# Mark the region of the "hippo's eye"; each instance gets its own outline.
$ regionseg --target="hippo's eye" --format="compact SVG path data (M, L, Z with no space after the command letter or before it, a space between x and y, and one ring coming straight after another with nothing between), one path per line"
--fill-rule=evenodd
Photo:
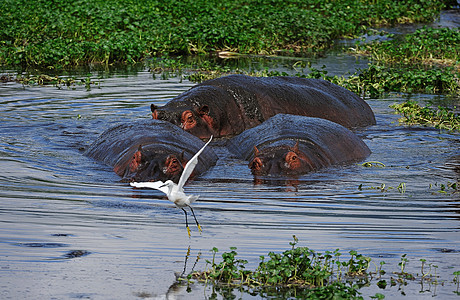
M288 164L294 164L292 163L297 164L300 159L297 154L294 153L294 152L290 152L286 154L285 158L285 162Z
M188 111L184 111L181 117L181 128L183 128L185 130L189 130L193 128L196 124L196 121L194 116L192 112Z

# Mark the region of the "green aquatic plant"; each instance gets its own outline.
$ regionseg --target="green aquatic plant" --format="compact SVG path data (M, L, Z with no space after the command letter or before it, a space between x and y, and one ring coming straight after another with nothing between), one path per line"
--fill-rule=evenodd
M371 64L365 69L360 69L356 72L348 77L338 76L328 76L321 73L321 78L342 86L362 96L374 97L378 97L383 94L391 92L417 93L436 94L455 94L460 92L460 79L458 73L452 67L448 67L441 69L418 69L411 67L390 67Z
M382 268L386 263L382 261L377 266L370 258L363 255L354 250L349 251L347 259L341 259L342 255L338 249L321 253L312 250L307 247L299 247L297 237L293 235L293 241L289 243L291 247L281 253L269 252L267 256L261 256L258 266L252 270L247 268L248 260L239 258L235 247L231 247L229 252L222 253L221 259L217 258L218 249L214 247L212 251L212 260L206 260L206 271L194 271L185 278L179 278L179 282L186 282L188 286L194 282L198 282L212 285L213 299L217 297L216 291L226 298L235 298L233 291L264 297L321 299L363 299L359 290L363 287L368 287L373 283L383 290L396 286L406 286L410 281L425 282L436 285L446 283L437 276L437 266L421 258L421 274L416 274L408 271L409 259L406 253L402 255L398 264L398 271L393 272L397 277L390 275ZM457 293L460 277L460 270L453 273L454 277L452 282L457 284ZM385 299L384 294L377 293L370 298L379 299ZM371 262L377 267L373 273L370 269Z
M398 193L404 194L406 191L406 184L403 182L401 182L397 187L389 186L388 186L384 183L383 182L380 186L376 186L364 187L362 183L358 186L358 190L362 191L363 190L367 189L368 190L378 190L382 192L387 192L391 190L396 189L400 192Z
M460 78L458 72L452 67L448 67L440 69L435 68L429 69L418 69L411 66L394 67L382 66L370 63L367 69L359 69L354 73L348 76L329 76L325 66L321 69L311 68L309 74L297 74L295 76L311 78L321 78L346 88L362 96L369 97L378 97L385 93L394 92L437 94L456 94L460 92ZM281 74L273 74L278 77Z
M394 64L398 65L403 64L419 64L445 66L454 66L458 64L460 53L460 30L457 28L439 28L423 27L410 34L405 35L401 37L390 35L391 40L380 41L364 44L358 42L356 52L371 56L372 59L387 64Z
M453 282L456 283L457 290L454 292L458 295L460 295L459 289L460 287L460 271L457 271L453 272L454 277Z
M438 188L437 193L447 194L452 193L450 194L458 193L460 190L460 181L457 180L456 182L452 182L448 181L446 184L442 183L440 183L430 184L429 189Z
M388 278L388 274L382 268L385 262L381 261L374 272L370 271L371 259L353 250L349 251L348 259L341 259L342 254L337 250L320 253L306 247L299 247L297 237L293 236L293 241L289 243L291 248L281 253L269 252L267 256L260 256L260 262L254 270L247 269L248 260L239 258L235 247L231 247L229 252L222 253L220 261L217 257L218 249L214 247L212 251L212 260L206 260L206 270L198 272L194 271L180 281L186 281L188 285L196 281L201 283L212 284L213 293L218 292L222 294L224 298L234 298L233 290L250 294L266 297L328 299L363 299L359 292L360 288L371 285L375 279L375 285L384 290L399 285L399 287L408 285L408 281L427 282L431 284L443 284L436 272L438 267L428 262L424 259L420 259L421 265L421 274L416 274L408 271L409 258L407 254L403 254L398 265L398 271L393 272L397 277ZM452 282L457 284L457 292L460 278L460 270L453 273L454 277ZM377 293L371 298L380 299L385 299L384 294Z
M391 92L417 93L436 94L443 94L456 93L460 91L460 86L458 74L453 68L433 69L400 68L396 67L389 68L383 66L371 65L366 69L362 70L357 79L357 87L362 89L357 91L360 94L366 94L372 97L378 96L384 93ZM349 84L353 84L353 78L349 80Z
M20 1L0 1L0 64L5 65L35 66L57 68L86 64L110 64L118 62L132 64L149 57L160 56L166 53L180 55L229 51L241 53L294 55L298 54L315 55L329 49L335 39L343 37L350 38L365 33L368 26L386 26L400 23L431 22L445 5L442 0L375 1L341 1L290 0L279 6L277 2L255 1L207 1L203 0L174 2L159 0L150 1L146 0L135 1L121 0L108 1L98 0L81 0L75 3L62 0L48 1L18 0Z
M267 288L289 288L293 287L307 290L310 295L318 294L341 295L350 295L345 298L353 298L358 295L357 288L346 280L367 275L370 259L354 251L349 251L350 257L347 261L340 261L341 255L337 249L331 252L319 253L306 247L297 247L298 239L294 236L294 241L290 243L292 248L281 253L269 252L267 258L261 255L258 267L253 271L245 269L247 260L237 258L236 248L232 247L230 252L223 252L221 262L216 262L217 247L212 249L213 255L212 261L206 260L209 267L206 271L189 274L189 279L197 279L203 282L210 281L215 284L224 284L235 287L244 286L263 289Z
M397 264L401 267L401 269L400 273L402 274L406 272L404 272L407 262L408 264L407 254L403 254L401 257L401 261Z
M8 81L14 81L19 83L25 86L52 86L56 87L60 89L64 87L69 88L74 88L77 86L85 86L86 90L90 90L92 86L96 86L100 87L101 83L101 79L95 80L93 79L91 74L87 74L85 77L61 76L42 74L38 75L30 74L20 74L15 77L11 75L3 75L8 77Z
M460 131L460 116L453 111L455 110L441 106L434 108L428 106L422 107L418 102L410 100L400 104L394 104L389 106L404 116L400 120L401 123L405 123L411 125L417 125L432 126L436 128L452 131Z
M388 40L365 43L357 42L355 53L370 56L373 62L367 69L359 70L360 74L353 74L346 82L347 86L358 93L375 97L387 92L424 93L433 94L455 94L460 92L459 64L460 58L460 29L423 27L410 34L399 36L390 35Z
M380 293L376 293L374 296L370 296L371 299L377 299L382 300L380 299L385 299L385 296L384 295ZM386 284L383 287L383 285L380 287L384 289L386 286Z
M381 168L385 167L385 164L377 161L367 161L369 162L365 162L361 164L361 166L366 167L383 167Z

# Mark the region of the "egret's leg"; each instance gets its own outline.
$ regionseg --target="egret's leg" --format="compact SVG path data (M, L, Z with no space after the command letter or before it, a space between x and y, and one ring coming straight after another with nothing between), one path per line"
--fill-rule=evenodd
M196 222L196 224L198 228L200 233L202 232L202 231L201 227L196 218L193 210L191 206L189 206L193 216Z
M185 215L186 225L187 230L189 238L191 237L191 235L190 230L188 225L187 214L184 208L181 207L181 208L183 211Z

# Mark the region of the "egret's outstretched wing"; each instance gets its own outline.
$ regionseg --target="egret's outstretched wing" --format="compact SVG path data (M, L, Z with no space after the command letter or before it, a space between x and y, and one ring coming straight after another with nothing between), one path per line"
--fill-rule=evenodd
M155 181L157 182L131 182L130 185L134 187L143 188L150 188L159 190L164 193L167 194L168 192L168 187L166 186L164 186L164 182L160 181Z
M213 137L214 136L211 136L208 142L190 159L185 166L179 181L178 185L179 189L182 189L188 179L193 171L198 162L198 158L205 148L211 141Z

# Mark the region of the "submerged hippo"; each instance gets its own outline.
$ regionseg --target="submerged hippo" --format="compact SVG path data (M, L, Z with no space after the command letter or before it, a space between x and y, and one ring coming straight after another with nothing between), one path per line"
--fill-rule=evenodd
M178 127L168 122L157 120L147 119L117 126L107 130L86 150L85 155L93 158L113 167L115 172L125 181L164 181L170 179L177 183L184 167L187 162L204 144L200 139L182 130ZM206 148L199 158L199 162L195 168L193 175L198 175L206 171L216 163L217 157L211 148Z
M254 175L269 175L273 174L290 175L298 175L332 165L352 162L364 159L370 154L370 150L361 139L348 129L336 123L323 119L283 114L279 114L260 125L246 131L228 141L228 146L231 151L249 162L249 167Z
M351 91L324 80L293 77L254 77L243 75L230 75L201 83L174 98L161 108L151 104L152 118L168 121L201 138L206 138L212 135L218 137L236 135L247 129L257 126L269 118L279 113L283 113L321 118L330 120L349 128L365 126L376 124L374 114L366 102Z

